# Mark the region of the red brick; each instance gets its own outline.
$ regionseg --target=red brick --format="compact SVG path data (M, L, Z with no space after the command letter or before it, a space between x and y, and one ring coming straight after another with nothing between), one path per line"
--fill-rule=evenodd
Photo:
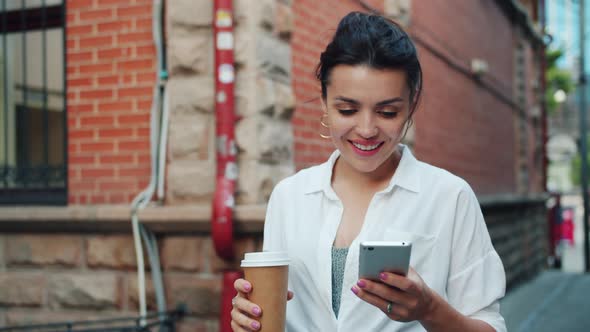
M69 181L68 186L69 190L76 192L86 191L89 192L96 191L96 183L95 181L81 180L79 181Z
M78 12L68 11L66 14L66 23L69 24L76 24L78 21Z
M94 130L92 129L76 129L72 130L69 130L68 137L73 140L84 139L94 138Z
M113 89L91 89L93 90L84 91L80 91L80 99L100 99L113 98L114 94Z
M144 30L150 30L150 32L152 28L152 24L153 20L150 18L138 18L136 19L135 20L135 29L139 31Z
M71 39L67 38L69 39L66 42L66 47L69 53L69 51L72 51L77 50L79 45L79 41L76 39Z
M134 158L132 155L128 154L115 155L111 154L104 154L106 155L101 155L99 156L99 160L100 164L129 164L133 163Z
M114 169L110 168L101 168L97 169L83 169L81 170L81 174L82 178L98 178L113 177L115 173Z
M127 114L118 116L118 122L120 125L129 124L142 124L149 123L150 118L150 114L148 113L142 113L140 114Z
M136 79L137 83L155 83L156 80L155 73L137 73L136 75Z
M118 84L119 80L119 77L115 75L110 75L112 76L108 76L98 77L98 85L101 86L110 85L114 85Z
M154 61L151 59L140 59L142 60L138 60L120 61L117 65L117 70L120 71L135 71L148 69L152 69L154 65Z
M107 201L106 195L102 194L95 194L93 195L89 195L88 202L88 203L93 204L105 204Z
M111 48L102 50L98 50L98 59L101 60L106 60L115 59L123 57L127 57L131 54L128 48L124 48L118 47L116 48Z
M145 45L143 46L135 46L135 55L138 56L155 56L156 51L154 45Z
M131 101L99 101L98 106L99 111L102 112L121 111L125 112L129 112L132 110L133 106L133 102Z
M115 181L102 181L98 184L99 190L100 192L125 191L136 190L136 182L134 181L128 181L130 180L124 181L119 179Z
M112 63L101 63L103 64L98 64L80 65L79 68L81 74L88 73L92 74L103 73L112 73L113 71L113 67L114 67Z
M133 87L129 88L122 88L118 90L118 97L121 98L132 97L147 96L151 96L153 91L153 87Z
M126 16L135 17L144 15L145 16L151 15L152 11L152 9L150 5L136 5L138 6L122 7L117 8L116 16L120 17L124 17Z
M80 39L79 44L80 49L84 49L88 48L93 49L97 47L109 46L113 45L113 36L100 36L96 37L87 37ZM69 45L67 49L70 49Z
M67 82L68 89L69 88L88 87L92 86L93 82L94 81L90 78L80 78L76 79L69 79Z
M98 31L99 33L112 32L121 32L129 30L132 26L132 21L130 20L116 20L118 21L100 23L97 25Z
M80 21L83 22L93 21L104 20L108 19L113 18L113 10L111 9L95 9L97 10L80 11L79 16Z
M121 33L117 35L117 44L121 45L128 44L132 44L138 42L147 42L145 41L151 42L152 40L152 33L150 32L132 32L128 33Z
M149 137L151 131L149 127L145 127L147 128L136 128L135 131L135 137L141 138L148 137Z
M68 113L72 114L77 113L86 113L93 112L95 106L91 103L83 103L85 104L79 103L77 103L72 105L68 105Z
M99 139L108 138L127 137L131 137L133 134L133 129L131 128L118 128L114 129L99 129L98 132Z
M70 166L77 165L85 164L86 165L95 163L95 156L85 155L74 155L70 154L69 156L68 154L68 163Z
M112 142L89 142L85 143L80 143L80 151L83 152L112 152L114 149L114 143Z
M142 151L149 150L150 146L150 144L149 140L127 140L125 141L120 141L118 142L118 146L119 150L124 151Z
M75 9L82 9L91 8L93 5L93 0L76 0L74 1L68 1L67 3L67 7L68 11L72 11Z
M138 100L137 103L137 109L139 110L148 111L151 109L152 105L152 100L150 99L148 100Z
M128 5L130 2L130 0L97 0L98 2L98 6L101 7L116 5Z
M142 167L125 168L121 168L119 171L119 176L122 177L130 177L134 178L142 176L149 175L152 168L148 167L140 166Z
M88 35L93 33L94 27L92 24L87 24L85 25L67 25L66 32L68 36L68 37L77 36L81 36Z

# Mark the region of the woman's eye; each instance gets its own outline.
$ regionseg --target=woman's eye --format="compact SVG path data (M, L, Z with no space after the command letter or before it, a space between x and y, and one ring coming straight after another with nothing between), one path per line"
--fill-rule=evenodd
M382 112L379 112L383 117L388 118L395 118L397 116L398 112L384 111L380 111Z
M341 114L346 116L347 115L351 115L355 113L356 111L356 109L338 109L338 112Z

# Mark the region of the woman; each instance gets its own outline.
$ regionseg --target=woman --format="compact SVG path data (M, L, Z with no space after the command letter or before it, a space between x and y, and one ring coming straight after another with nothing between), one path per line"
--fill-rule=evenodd
M290 301L287 307L287 331L505 331L505 323L499 312L499 300L505 292L505 276L502 263L492 245L476 196L466 182L446 171L416 160L408 148L400 143L411 123L422 89L422 74L415 47L403 29L393 22L380 16L354 12L342 19L333 39L321 56L316 74L321 84L324 113L320 121L337 149L326 163L303 170L279 183L274 190L269 201L264 233L264 250L285 250L291 258L289 277ZM408 277L382 272L380 282L358 279L359 243L366 240L413 241ZM246 299L253 286L241 278L234 285L238 292L232 312L232 325L235 331L254 331L259 329L260 308Z

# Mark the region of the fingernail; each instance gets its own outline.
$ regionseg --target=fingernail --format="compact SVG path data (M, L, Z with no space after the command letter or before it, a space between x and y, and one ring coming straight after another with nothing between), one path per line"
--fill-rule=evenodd
M354 294L358 294L359 290L355 287L353 286L351 289L351 290Z
M362 280L359 280L357 283L357 285L361 288L362 288L366 287L366 283Z
M258 307L253 307L252 311L254 315L259 316L261 312L260 308Z
M260 323L256 321L254 321L251 323L251 327L255 329L256 330L258 330L260 327Z
M380 278L381 280L385 280L387 279L387 275L384 273L380 273Z
M245 283L244 285L244 289L247 291L250 291L251 289L251 285L249 283Z

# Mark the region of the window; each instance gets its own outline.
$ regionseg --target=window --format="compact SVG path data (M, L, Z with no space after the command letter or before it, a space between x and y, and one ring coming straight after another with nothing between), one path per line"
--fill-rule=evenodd
M62 0L0 0L0 204L67 204L67 170L65 64L65 7Z

